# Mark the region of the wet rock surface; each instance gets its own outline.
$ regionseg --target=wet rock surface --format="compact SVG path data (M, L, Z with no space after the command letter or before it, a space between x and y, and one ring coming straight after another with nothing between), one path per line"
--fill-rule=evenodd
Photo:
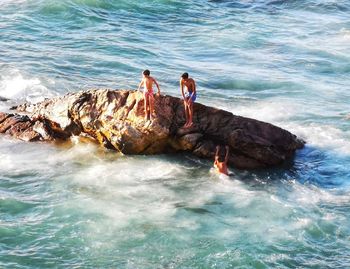
M142 93L134 91L101 89L95 89L87 91L74 93L46 100L36 104L25 103L14 108L18 114L0 113L0 133L4 133L26 141L66 140L73 135L83 135L91 137L107 148L119 151L125 154L151 154L181 152L190 152L199 157L213 159L216 145L230 145L230 155L229 162L238 168L259 168L279 165L292 158L296 150L304 147L304 142L289 132L271 124L243 117L233 115L232 113L197 103L194 104L194 125L190 128L181 128L185 122L184 109L182 99L170 96L155 96L155 107L154 118L152 122L144 121L144 103Z

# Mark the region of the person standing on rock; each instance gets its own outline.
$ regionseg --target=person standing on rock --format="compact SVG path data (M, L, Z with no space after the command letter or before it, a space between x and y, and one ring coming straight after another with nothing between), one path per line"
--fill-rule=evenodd
M185 110L186 122L183 127L188 128L192 126L193 124L193 104L196 99L196 88L195 81L191 78L189 78L189 74L187 72L182 74L180 81L180 85L181 93L183 97ZM184 91L184 87L186 87L186 94Z
M138 90L138 92L143 85L144 87L144 92L143 90L144 98L144 102L145 120L148 121L148 120L152 121L152 114L154 111L154 98L153 87L153 83L157 86L158 90L158 95L160 95L160 88L157 82L154 78L150 76L150 70L147 69L143 71L143 77L139 85Z
M219 150L220 152L220 146L217 146L216 149L214 164L214 166L218 172L223 174L228 175L228 169L227 164L229 156L229 147L227 146L225 146L226 153L225 158L223 161L220 157Z

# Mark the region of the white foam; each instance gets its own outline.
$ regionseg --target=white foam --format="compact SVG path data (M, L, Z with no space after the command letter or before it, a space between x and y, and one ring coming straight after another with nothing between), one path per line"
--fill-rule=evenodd
M337 205L345 205L350 203L350 196L347 194L338 194L333 192L335 191L325 189L321 189L313 185L305 185L296 181L291 183L293 190L290 194L289 200L293 203L297 203L298 205L303 207L308 206L317 206L322 203Z
M267 255L266 261L270 262L271 263L275 263L280 261L284 262L283 261L290 259L290 256L286 254L280 253L278 254L274 253L272 254L268 256Z
M49 91L47 87L45 87L40 79L36 77L32 78L22 75L19 70L13 69L9 70L2 71L2 75L0 77L0 96L10 99L24 100L33 103L38 102L43 100L47 97L51 97L55 95L53 92Z
M228 111L236 115L255 119L276 124L280 122L286 121L295 116L304 112L302 105L295 102L293 103L288 100L284 100L276 99L272 98L267 100L255 100L248 103L243 101L242 103L235 103L218 101L212 100L208 100L209 105L223 109Z
M239 106L234 109L235 113L236 114L255 119L268 122L275 123L287 120L292 117L296 115L301 109L300 105L296 104L292 104L288 102L284 101L268 100L270 101L260 101L255 103L251 106L247 107L248 106Z
M181 167L177 163L173 164L166 160L162 160L158 158L127 157L121 156L115 158L115 161L109 161L105 158L99 159L97 152L88 154L95 156L87 161L81 163L82 167L71 170L70 174L60 176L64 183L68 175L70 183L77 193L86 199L88 204L86 207L86 211L98 212L104 215L111 221L115 227L121 227L135 220L157 220L157 222L165 222L174 215L177 209L173 207L179 197L169 186L169 184L164 185L168 178L183 174ZM74 156L69 153L71 151L80 151L73 159L75 162L81 153L83 155L84 149L80 149L75 146L68 152L67 161ZM52 162L57 159L57 156L53 156ZM189 226L189 223L183 223L182 226ZM66 158L61 155L62 159L58 162L60 162Z
M322 48L329 53L335 55L343 57L347 57L348 53L349 44L350 38L350 30L345 28L343 28L338 32L336 32L332 35L327 36L328 42L322 42L324 43L319 42L318 44L322 44Z
M350 41L350 29L348 29L342 28L340 31L340 35L342 39L342 41L343 39L345 43L346 42Z
M304 228L308 226L312 223L312 220L308 218L298 218L296 222L295 222L293 226L294 226L295 229L300 229Z
M0 8L5 7L10 4L15 4L17 5L22 4L28 1L26 0L1 0L0 3Z
M332 150L338 153L345 155L350 155L350 132L341 130L333 126L325 124L323 125L314 123L310 123L302 125L297 123L289 123L285 124L281 124L281 127L285 128L291 131L299 137L303 138L309 146L314 146L319 148L328 149Z
M279 193L270 192L251 187L242 181L220 176L215 173L209 173L209 177L193 176L191 169L186 169L182 163L157 157L147 156L130 157L114 155L106 156L107 153L95 145L82 143L75 140L75 145L65 149L47 146L43 144L15 143L15 147L8 141L0 144L0 156L5 162L0 164L0 172L8 169L29 171L45 175L52 180L52 188L56 193L67 192L67 201L62 201L62 205L67 211L76 210L89 214L98 214L102 217L86 224L85 236L92 244L100 235L106 238L118 235L121 228L140 225L135 231L137 237L142 238L154 226L178 229L181 228L194 233L202 227L202 221L210 221L216 238L222 240L238 237L244 228L246 235L266 241L274 242L280 238L295 238L295 234L306 228L319 219L316 214L304 215L296 214L300 208L307 212L311 212L323 202L331 204L348 204L350 201L347 195L340 196L313 186L306 186L297 182L290 182L290 188L286 196L280 197ZM209 210L201 217L197 214L191 214L183 208L196 208ZM186 189L173 188L177 184ZM222 203L211 206L213 201ZM52 169L54 176L47 174ZM331 216L323 215L327 220ZM185 206L178 207L179 202ZM185 238L188 234L179 235ZM215 211L218 206L220 213ZM190 178L187 183L182 182Z

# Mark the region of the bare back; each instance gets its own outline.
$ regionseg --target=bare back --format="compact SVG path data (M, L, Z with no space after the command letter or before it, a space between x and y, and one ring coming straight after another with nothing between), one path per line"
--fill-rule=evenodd
M148 77L144 77L143 80L144 92L152 92L153 90L153 86L154 78L149 76Z

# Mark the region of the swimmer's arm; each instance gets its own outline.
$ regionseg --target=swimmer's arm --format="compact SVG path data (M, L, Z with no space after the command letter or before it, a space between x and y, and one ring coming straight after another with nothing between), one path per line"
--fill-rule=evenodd
M214 165L215 167L219 159L219 146L217 146L216 149L215 158Z
M181 93L182 95L184 100L186 100L185 97L183 83L181 78L180 81L180 85Z
M157 87L158 91L158 95L160 95L160 88L156 80L153 78L153 81Z
M226 165L227 164L229 157L229 146L225 146L226 151L225 160Z
M196 94L196 84L194 80L192 80L193 90L191 98L194 94Z
M192 88L193 90L190 96L189 97L189 102L191 103L192 102L192 98L196 93L196 87L195 82L196 81L192 80Z
M140 89L144 83L144 80L142 79L138 87L137 91L140 91Z

